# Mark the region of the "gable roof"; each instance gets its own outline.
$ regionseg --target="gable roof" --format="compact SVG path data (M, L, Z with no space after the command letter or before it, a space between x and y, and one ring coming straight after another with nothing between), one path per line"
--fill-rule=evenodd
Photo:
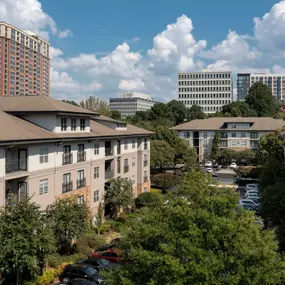
M44 96L0 96L0 109L6 112L13 113L23 113L30 112L28 113L43 112L54 112L73 113L89 115L91 116L98 115L97 113L65 102L48 97Z
M278 119L274 119L270 117L212 117L214 118L195 120L178 125L171 129L178 130L216 130L223 129L224 124L229 123L249 123L252 125L245 130L260 131L273 131L281 128L285 126L285 121Z

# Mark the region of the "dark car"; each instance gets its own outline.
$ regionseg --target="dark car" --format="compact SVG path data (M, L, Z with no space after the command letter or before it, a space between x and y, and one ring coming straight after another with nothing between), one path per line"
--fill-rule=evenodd
M97 284L92 281L87 280L85 279L77 278L72 280L71 280L66 283L62 283L60 284L73 285L93 285Z
M72 264L66 266L63 271L59 278L60 282L67 283L71 280L79 278L82 279L88 280L93 282L96 284L104 284L104 279L100 276L99 275L98 271L93 268L90 266L83 264Z
M115 243L111 243L113 244L108 244L101 246L97 248L96 247L96 251L104 251L109 250L115 247L116 247Z
M92 257L94 258L90 258L78 261L79 264L85 264L90 266L97 270L97 271L106 270L110 268L110 263L109 261L105 259L98 258Z

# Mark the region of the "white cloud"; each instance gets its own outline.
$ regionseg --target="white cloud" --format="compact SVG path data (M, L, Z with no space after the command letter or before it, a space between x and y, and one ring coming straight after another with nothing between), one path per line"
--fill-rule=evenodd
M60 31L58 32L58 36L61 40L62 39L73 36L73 35L70 29L65 29L67 30Z
M54 20L48 14L43 11L41 3L37 0L0 0L0 19L21 29L30 30L48 40L50 32L53 35L58 35L58 29L56 24Z
M134 80L120 80L119 85L118 84L119 89L124 90L131 91L129 90L134 90L139 91L144 89L145 87L145 82L144 82L140 79L136 79Z

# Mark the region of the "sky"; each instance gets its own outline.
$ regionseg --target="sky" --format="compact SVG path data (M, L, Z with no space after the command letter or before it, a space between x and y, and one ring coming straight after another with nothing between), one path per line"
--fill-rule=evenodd
M103 0L0 0L0 21L5 21L21 29L27 29L50 41L51 47L51 97L58 99L84 100L90 95L106 100L111 97L118 97L123 91L135 91L152 95L154 99L161 101L177 100L177 72L182 71L200 71L205 70L232 71L235 76L239 72L262 72L285 73L285 0L241 0L237 1L221 0L205 0L201 1L187 0Z

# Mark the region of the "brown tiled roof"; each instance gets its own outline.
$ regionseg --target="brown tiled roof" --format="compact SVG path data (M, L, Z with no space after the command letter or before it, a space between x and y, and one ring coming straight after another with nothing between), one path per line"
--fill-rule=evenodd
M73 105L65 102L48 97L44 96L0 96L0 109L6 112L16 113L23 112L54 112L75 113L91 115L98 115L95 112L79 107Z
M270 117L215 117L214 118L195 120L173 127L173 129L178 130L216 130L223 129L224 123L250 123L252 124L249 130L256 131L271 131L282 128L285 124L285 121L278 119L274 119ZM236 130L238 129L233 129Z

